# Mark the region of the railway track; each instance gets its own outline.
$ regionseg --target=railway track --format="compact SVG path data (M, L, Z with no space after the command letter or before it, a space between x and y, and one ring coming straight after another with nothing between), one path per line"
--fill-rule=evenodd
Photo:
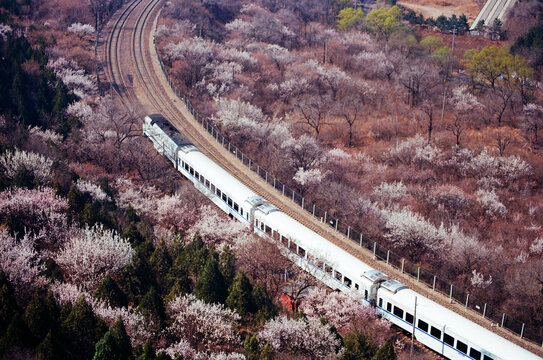
M372 267L383 272L405 284L415 291L511 341L543 357L542 348L519 338L503 328L490 328L490 322L474 312L465 309L463 305L455 303L451 304L448 298L383 262L377 261L371 252L356 245L339 233L331 231L329 226L319 221L301 208L293 201L288 199L240 162L237 157L225 149L206 131L197 123L183 103L171 89L161 69L153 41L153 37L161 6L161 0L134 0L118 11L118 15L110 23L106 43L101 54L106 63L105 74L110 83L112 89L118 96L127 109L133 111L137 109L145 113L160 113L164 115L202 151L254 191L268 200L290 216Z

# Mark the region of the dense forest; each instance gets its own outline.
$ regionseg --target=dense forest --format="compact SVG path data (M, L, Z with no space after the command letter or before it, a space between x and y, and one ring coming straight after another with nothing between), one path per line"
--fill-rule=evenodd
M542 266L543 232L541 133L543 109L540 86L542 59L541 2L520 1L503 25L480 28L489 38L468 36L466 16L428 18L395 6L395 2L366 2L363 9L346 0L251 1L233 0L173 0L165 4L157 31L157 46L175 82L191 100L236 145L302 195L401 254L541 330L543 328ZM330 292L283 257L276 245L254 237L247 229L222 215L160 157L141 135L141 110L127 111L105 89L98 76L103 65L93 52L97 35L123 2L103 0L76 2L64 0L0 0L0 315L0 359L358 359L385 360L409 357L409 342L374 312L347 294ZM432 358L431 354L415 347L416 358ZM451 49L451 30L455 29L456 47Z

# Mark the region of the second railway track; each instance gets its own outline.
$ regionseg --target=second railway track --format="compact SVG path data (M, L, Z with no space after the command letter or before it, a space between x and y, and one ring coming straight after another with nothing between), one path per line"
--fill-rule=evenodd
M161 69L153 42L154 31L160 10L161 0L134 0L118 11L117 17L110 22L106 43L103 47L102 55L106 63L105 74L109 81L111 87L118 95L123 104L130 110L139 109L146 113L162 113L205 154L210 157L253 190L274 204L285 213L371 266L402 282L415 291L490 330L488 321L472 311L467 310L460 304L451 304L448 298L418 282L406 274L382 262L375 260L371 252L355 245L340 233L334 232L325 224L318 221L292 201L283 196L255 173L239 162L236 156L225 149L206 131L197 123L183 103L171 89ZM522 340L502 328L491 328L499 335L541 356L543 352L537 345Z

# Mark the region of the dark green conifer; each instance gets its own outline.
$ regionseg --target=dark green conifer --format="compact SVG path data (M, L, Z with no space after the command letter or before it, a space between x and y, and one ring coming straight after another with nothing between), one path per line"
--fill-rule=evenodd
M188 244L184 247L182 252L180 256L176 260L176 265L180 265L187 269L191 275L198 275L202 270L206 262L207 257L209 252L206 245L201 238L199 234L195 234L193 241Z
M269 295L265 287L261 285L257 285L253 288L252 295L253 301L257 314L256 319L263 321L268 320L274 317L277 313L277 307Z
M0 271L0 334L4 334L12 319L14 314L18 311L18 307L14 291L3 271Z
M251 284L249 280L242 272L238 272L236 275L230 288L228 296L225 303L227 307L238 312L242 317L249 313L254 313L254 306L252 293L253 289Z
M218 263L212 253L208 257L201 275L196 283L194 295L198 298L209 303L222 303L226 300L227 294L224 278L219 270Z
M247 335L244 341L243 348L244 346L244 353L248 360L257 360L261 357L259 355L260 353L258 343L258 341L255 335Z
M153 286L150 289L141 300L137 308L137 309L143 316L148 317L157 322L162 323L166 317L165 312L164 304L162 299Z
M11 322L8 326L6 331L0 339L0 356L6 352L10 347L14 346L29 347L33 345L30 340L31 340L31 335L27 327L21 314L16 312L12 318Z
M136 359L137 360L155 360L156 356L155 352L153 348L148 341L145 345L143 351Z
M145 257L138 251L136 251L131 263L126 267L119 282L128 298L129 302L135 303L139 303L140 299L148 292L150 287L155 285L155 280L151 269Z
M222 274L225 280L225 283L228 289L232 284L236 275L236 260L234 252L228 246L219 254L219 267Z
M107 328L103 322L99 321L94 314L92 309L85 300L84 296L81 296L74 305L70 313L62 325L63 341L70 356L74 358L83 358L88 359L92 357L95 351L95 344L102 336Z
M96 344L95 348L95 352L92 360L120 360L121 358L117 350L115 340L113 334L109 330Z
M35 293L32 297L25 310L24 315L24 321L32 337L32 342L36 345L40 343L45 337L52 327L54 327L58 314L58 308L55 301L50 297L47 299L40 297L38 293Z
M169 271L172 266L172 260L168 252L167 246L162 239L159 244L155 249L150 259L150 265L152 266L154 274L156 278L158 283L162 283L167 277ZM166 286L162 286L161 292L165 292L168 288Z
M49 331L43 340L36 349L40 356L40 359L45 360L53 360L58 359L62 356L59 353L58 345L55 341L52 331Z
M396 360L396 354L395 354L393 345L391 339L388 339L379 349L372 359L373 360Z
M127 296L118 286L117 284L108 273L102 280L98 286L94 296L95 299L100 300L107 302L110 306L115 307L120 307L127 306Z
M37 186L35 177L32 171L28 170L25 166L20 166L14 176L12 182L12 186L22 188L32 189Z
M371 359L375 354L377 350L375 346L371 342L365 333L357 329L356 329L344 336L344 354L341 360L350 360L367 359Z
M260 360L273 360L277 357L275 357L275 353L269 343L266 343L262 350L260 354Z

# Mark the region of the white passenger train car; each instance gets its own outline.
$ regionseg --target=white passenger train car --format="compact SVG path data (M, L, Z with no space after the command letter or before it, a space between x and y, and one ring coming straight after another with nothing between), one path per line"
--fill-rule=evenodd
M403 284L372 268L287 215L261 197L202 153L181 134L161 115L146 116L143 126L143 132L153 143L156 149L170 160L179 171L229 216L245 223L259 235L277 243L285 254L294 262L333 289L346 292L358 297L366 305L375 306L382 316L410 334L415 328L415 337L429 348L452 360L535 360L541 358L411 290ZM415 296L417 305L415 314Z

